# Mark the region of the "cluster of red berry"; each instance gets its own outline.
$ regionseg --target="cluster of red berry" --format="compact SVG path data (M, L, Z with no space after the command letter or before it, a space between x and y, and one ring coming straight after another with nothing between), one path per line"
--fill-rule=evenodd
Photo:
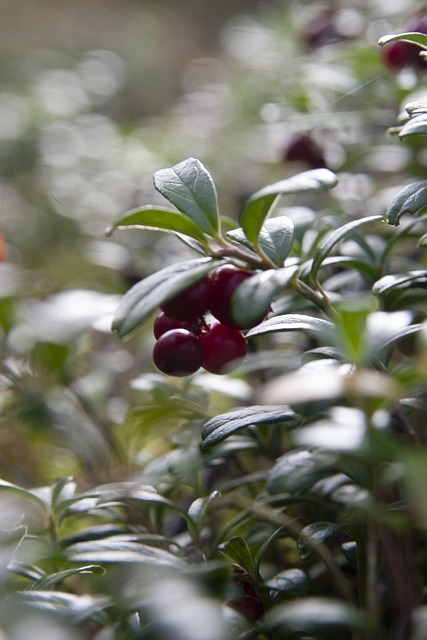
M218 374L225 373L236 367L246 355L247 347L246 339L240 330L250 327L234 322L231 311L231 298L236 288L254 273L229 265L223 265L204 278L161 306L161 311L154 321L154 334L157 340L153 352L154 363L164 373L175 376L186 376L195 372L201 367L212 373ZM206 321L205 314L209 311L213 317L213 321Z

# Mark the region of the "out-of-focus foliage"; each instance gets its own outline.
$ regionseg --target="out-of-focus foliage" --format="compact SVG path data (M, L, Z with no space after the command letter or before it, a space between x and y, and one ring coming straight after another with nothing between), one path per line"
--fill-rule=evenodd
M0 638L195 640L317 638L422 640L427 633L425 601L426 361L425 75L422 62L393 66L377 43L383 35L407 31L421 9L416 2L268 2L105 2L5 2L0 7L0 343L2 351L0 377ZM104 234L128 212L142 211L140 226L156 227L144 206L162 211L171 167L188 157L199 158L215 179L222 227L230 243L252 253L263 271L236 298L236 311L246 315L272 303L272 316L248 332L250 354L233 374L221 377L203 373L177 380L158 374L152 362L151 307L129 308L126 293L135 282L159 272L168 275L194 258L193 247L209 256L218 228L211 208L207 217L193 210L186 225L173 229L190 237L184 244L172 234L133 229ZM310 188L305 171L328 177L328 192ZM111 331L112 319L123 337L138 329L126 343ZM269 207L279 193L285 193L266 223Z

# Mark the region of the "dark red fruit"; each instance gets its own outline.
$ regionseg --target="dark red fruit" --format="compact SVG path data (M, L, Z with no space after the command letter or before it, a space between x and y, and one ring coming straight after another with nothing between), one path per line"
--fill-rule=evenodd
M237 367L245 356L247 351L247 345L246 340L240 331L229 327L220 323L213 323L207 331L201 335L200 340L204 350L204 359L202 365L203 368L211 373L218 374L226 373Z
M186 376L195 372L202 364L204 357L204 349L198 336L191 332L185 329L173 329L160 336L155 345L153 351L153 360L157 367L165 374L175 376Z
M427 69L427 64L426 59L419 55L421 48L414 44L408 42L398 41L393 41L383 47L382 52L383 60L388 67L398 70L409 66L416 67L420 69ZM421 15L413 17L405 26L403 30L407 32L417 32L427 34L427 18Z
M209 279L206 277L190 287L186 289L170 300L161 305L161 310L165 312L169 317L177 320L189 322L197 320L208 310L208 305Z
M252 272L240 269L230 265L225 265L215 270L210 276L209 303L209 308L213 316L226 326L236 329L250 328L260 323L264 316L261 317L254 322L246 324L240 324L235 321L232 315L231 306L231 298L237 287L245 280L253 276Z
M297 133L292 136L284 152L283 160L287 162L303 162L313 169L326 167L326 161L322 150L320 147L308 134Z
M183 322L170 317L165 313L161 311L154 321L153 328L153 332L156 339L168 331L179 328L183 329L187 328L187 323Z

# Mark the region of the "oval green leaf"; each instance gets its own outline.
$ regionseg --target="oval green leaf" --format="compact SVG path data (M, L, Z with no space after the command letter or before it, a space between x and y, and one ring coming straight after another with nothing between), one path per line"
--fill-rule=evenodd
M285 216L280 216L266 221L261 229L258 240L259 245L264 252L277 266L281 266L291 251L294 237L294 224L291 219ZM248 240L241 227L232 231L227 234L229 238L253 249L253 245Z
M304 331L321 337L328 341L333 338L335 331L335 327L333 323L325 319L299 314L287 314L273 317L266 320L246 333L246 337L252 337L266 333L278 331Z
M165 302L200 280L212 270L218 266L219 262L207 257L193 260L169 266L149 276L132 287L124 296L119 305L114 318L112 327L122 339L128 337L143 324L158 307Z
M214 417L204 424L201 434L203 442L201 446L205 449L222 441L237 431L249 426L261 424L272 424L285 422L293 424L295 419L295 413L286 405L281 406L256 405L231 411Z
M418 45L422 49L427 49L427 35L423 33L417 32L404 32L399 34L392 34L386 35L380 38L378 42L379 46L383 46L393 41L403 41Z
M255 322L267 314L274 299L283 293L284 288L288 286L290 281L298 270L298 266L291 266L278 269L273 269L260 272L242 282L236 289L231 300L233 319L242 326L247 326Z
M106 233L109 237L116 229L135 229L160 231L172 233L181 234L206 245L206 239L199 227L193 220L176 211L167 208L148 205L146 206L129 211L107 228Z
M308 490L318 481L328 476L334 471L333 466L336 458L331 454L314 450L315 451L303 450L295 450L281 456L276 462L270 472L267 483L267 489L271 494L292 493L300 493Z
M387 294L394 289L399 289L399 290L417 287L426 288L427 284L427 270L414 270L404 274L392 275L388 275L375 282L372 288L372 293L377 296L381 297Z
M319 244L317 248L316 254L313 260L311 271L311 276L313 280L316 280L319 269L323 261L329 254L336 244L342 240L347 235L359 227L377 221L382 220L384 216L378 215L368 217L353 221L338 228L333 230L325 235Z
M427 205L427 181L423 180L419 180L404 187L392 200L389 205L386 213L386 217L388 224L395 226L399 225L400 218L406 213L412 215L416 215L422 212Z
M264 586L272 590L280 592L284 596L288 598L293 598L305 595L309 587L309 577L303 570L296 568L285 570L277 574L265 582Z
M216 236L219 228L219 215L216 189L212 177L200 161L194 158L189 158L170 168L162 169L154 173L154 185L157 190L183 214L189 218L206 234L210 236Z
M271 212L278 200L282 195L309 192L324 191L333 188L337 183L337 178L334 173L326 169L316 169L304 172L290 178L277 182L262 189L251 196L245 205L240 216L240 224L249 241L256 244L261 230L265 220Z
M99 565L88 565L80 567L74 568L54 573L44 576L30 585L27 590L32 591L51 589L51 588L69 577L80 574L96 574L101 575L105 574L105 569Z
M315 522L303 528L297 541L297 547L300 554L300 559L304 562L311 560L315 555L315 549L312 547L319 544L327 544L342 530L342 526L336 523L324 522Z

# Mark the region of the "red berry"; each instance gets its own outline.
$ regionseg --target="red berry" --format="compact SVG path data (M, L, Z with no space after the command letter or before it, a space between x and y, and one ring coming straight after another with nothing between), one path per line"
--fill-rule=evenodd
M223 265L210 274L209 308L213 316L223 324L236 329L249 328L258 324L263 319L264 315L254 322L247 324L240 324L235 321L232 315L231 303L231 299L237 287L245 280L253 276L252 272L240 269L230 265Z
M153 328L153 332L156 339L168 331L175 329L181 328L183 329L188 328L186 323L175 319L170 317L165 313L161 311L154 321Z
M246 340L240 331L232 328L220 323L213 323L210 327L207 332L202 334L200 338L204 351L204 359L202 365L204 369L212 373L217 374L226 373L237 367L245 356L247 351L247 347Z
M153 360L157 367L164 373L175 376L186 376L196 372L203 362L204 356L204 349L198 336L191 332L185 329L173 329L160 336L153 349Z
M321 148L308 134L296 133L291 139L286 148L282 159L287 162L303 162L314 169L326 167L326 162Z
M165 312L169 317L177 320L190 322L198 319L208 310L208 303L209 279L206 277L199 281L195 284L186 289L170 300L161 305L161 310Z
M401 41L394 41L383 47L382 56L386 65L393 69L401 69L411 64L412 60L412 53L411 49L415 46Z

